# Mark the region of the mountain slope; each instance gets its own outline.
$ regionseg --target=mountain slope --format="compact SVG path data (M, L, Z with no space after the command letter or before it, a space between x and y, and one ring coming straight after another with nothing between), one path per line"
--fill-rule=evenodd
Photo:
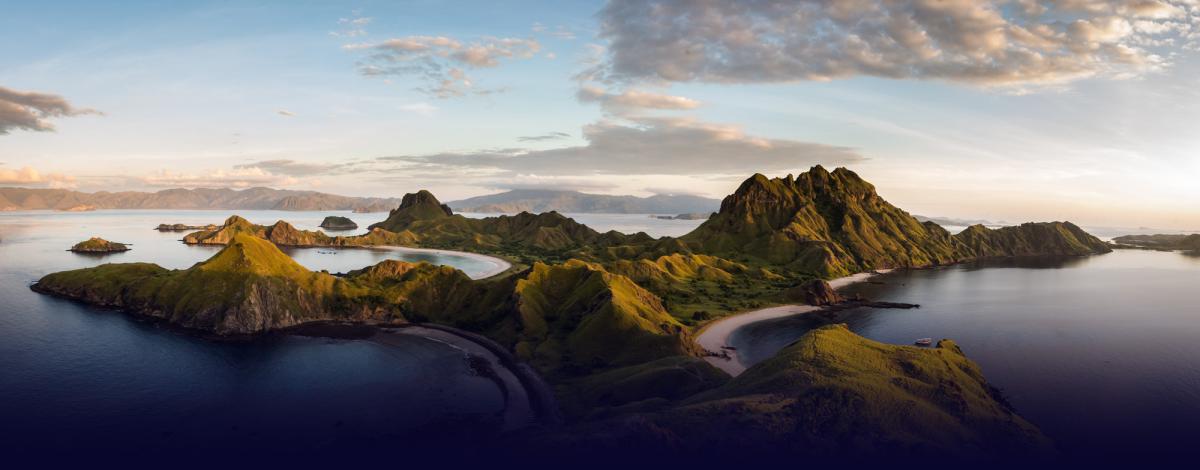
M986 257L1097 254L1112 251L1105 243L1069 222L1034 223L992 230L979 224L954 236L933 222L923 222L879 197L874 187L849 170L840 167L831 173L817 166L795 177L769 179L756 173L723 201L720 211L694 231L680 238L692 251L739 260L745 259L819 277L830 278L874 269L933 266Z
M369 198L349 197L309 191L280 190L267 188L252 188L237 190L225 188L169 189L156 192L107 192L87 193L58 189L0 187L0 210L64 210L72 207L89 205L101 209L221 209L301 211L306 210L349 210L385 205L393 208L400 202L393 198Z
M735 193L725 198L719 212L695 230L680 238L700 252L721 256L749 255L774 265L781 265L827 277L832 277L873 269L952 263L960 259L949 233L934 224L921 222L878 196L873 186L848 170L840 168L831 173L817 165L808 172L792 177L770 179L758 174L745 181Z
M589 213L644 213L656 214L709 213L715 211L719 206L720 201L692 195L665 195L661 194L648 197L600 195L574 191L552 190L512 190L502 193L475 197L447 203L449 207L462 212L493 213L546 212Z
M990 229L982 225L974 225L955 235L954 239L961 243L960 252L969 257L975 258L1035 256L1075 256L1079 255L1107 253L1112 251L1108 244L1069 222L1049 222L1047 223L1027 223L1022 225Z
M553 375L580 375L607 368L631 365L672 356L699 354L699 350L683 326L670 315L657 297L623 276L610 273L599 266L572 259L564 264L552 266L538 263L526 277L517 282L514 291L521 328L515 348L519 357L528 360L541 371Z

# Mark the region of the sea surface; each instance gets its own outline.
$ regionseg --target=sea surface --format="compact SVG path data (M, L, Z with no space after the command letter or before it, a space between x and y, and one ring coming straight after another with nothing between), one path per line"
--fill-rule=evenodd
M831 321L809 313L750 324L734 332L730 341L747 363L759 363L818 325L844 322L857 334L885 343L910 344L923 337L954 339L970 358L979 363L989 381L1000 388L1016 410L1052 437L1066 454L1092 457L1197 453L1196 443L1200 441L1200 305L1197 301L1200 284L1200 257L1166 252L1119 250L1114 253L1084 258L1056 258L982 262L935 269L892 272L843 289L847 293L858 293L869 299L920 304L921 308L912 310L862 308L840 312Z
M64 448L84 452L97 449L131 451L275 449L361 449L394 448L397 442L413 443L415 438L468 436L497 429L505 398L495 383L470 371L463 352L449 345L417 336L399 335L388 345L367 341L277 335L250 342L220 342L203 339L121 314L35 293L27 287L47 273L108 263L153 262L169 268L186 268L215 254L220 248L187 246L178 241L184 233L161 233L152 229L160 223L219 224L233 211L100 211L84 213L38 212L0 212L0 449ZM468 257L383 250L357 250L296 249L287 251L307 268L343 272L391 258L451 265L473 274L493 268L488 262ZM256 224L287 220L304 229L314 229L327 213L303 212L236 211ZM102 256L66 252L71 245L92 236L132 244L132 251ZM382 219L384 214L347 214L363 226Z

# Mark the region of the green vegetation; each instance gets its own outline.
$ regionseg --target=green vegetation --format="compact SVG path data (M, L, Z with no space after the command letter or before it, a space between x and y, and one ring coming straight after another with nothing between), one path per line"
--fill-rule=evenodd
M555 267L537 263L525 278L517 281L515 291L521 327L515 350L518 356L529 361L540 370L555 375L575 376L609 368L641 363L668 356L697 354L699 350L682 324L670 315L657 297L625 277L607 272L598 265L573 260Z
M78 243L71 247L69 251L81 253L98 253L121 252L131 250L128 246L121 243L111 242L98 237L93 237L85 241Z
M1052 453L1050 442L1033 426L1014 413L997 391L985 381L978 367L950 340L943 340L934 348L886 345L855 336L843 325L830 325L810 332L783 351L724 384L668 404L654 398L635 403L620 393L631 388L646 388L645 395L653 397L657 388L647 381L635 381L643 372L618 370L592 379L607 382L578 388L592 402L604 402L593 391L637 411L638 420L623 417L530 436L524 441L530 447L623 452L659 452L667 448L686 455L738 452L757 457L780 455L807 456L871 456L934 455L945 458L991 456L1008 458ZM667 367L661 362L644 366L648 371ZM699 389L701 380L684 381Z
M114 264L48 275L33 287L38 291L122 309L217 334L255 334L312 321L334 320L373 323L432 322L480 333L504 345L554 383L565 413L575 419L601 420L545 441L578 445L598 436L625 435L650 447L678 441L695 448L772 449L803 454L904 452L957 454L1044 449L1046 439L1013 412L953 342L943 341L934 349L884 345L855 336L843 327L822 327L732 381L699 357L705 353L692 340L690 327L733 312L799 300L818 306L841 301L824 279L880 268L929 266L996 256L1079 255L1108 252L1109 246L1066 221L994 229L976 225L954 236L932 222L923 223L879 197L873 187L845 168L829 172L818 166L796 177L770 179L756 174L722 202L721 211L684 237L655 239L644 234L600 233L555 212L473 219L457 215L426 191L406 195L399 206L365 235L345 237L298 229L283 221L261 227L234 215L221 226L186 235L185 243L227 245L219 254L188 269L172 271L150 264ZM279 251L277 246L356 246L393 245L466 250L503 255L523 266L512 275L477 281L452 268L388 261L340 276L310 272ZM631 428L606 418L632 416L649 425Z
M1089 234L1070 222L1052 222L1048 223L1027 223L1019 226L1005 227L993 230L981 225L973 225L954 237L964 246L959 250L973 258L1011 257L1055 255L1077 256L1087 254L1107 253L1112 251L1108 244Z

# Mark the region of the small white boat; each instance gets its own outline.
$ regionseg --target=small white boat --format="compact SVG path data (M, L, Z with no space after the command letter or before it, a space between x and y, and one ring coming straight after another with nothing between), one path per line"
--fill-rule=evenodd
M922 338L917 340L916 339L915 344L921 346L930 346L933 342L932 338Z

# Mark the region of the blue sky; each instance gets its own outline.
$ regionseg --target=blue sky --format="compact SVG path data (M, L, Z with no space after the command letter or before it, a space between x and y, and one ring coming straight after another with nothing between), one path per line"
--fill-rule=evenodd
M874 183L887 199L915 213L1017 221L1064 219L1095 225L1200 228L1200 138L1194 131L1200 112L1195 41L1200 9L1192 0L1035 2L950 2L956 9L920 0L885 7L873 0L851 13L801 5L806 16L821 22L796 24L786 15L723 3L660 1L648 2L179 2L166 6L150 2L40 2L9 5L0 19L0 89L16 98L52 96L67 104L56 112L16 107L12 119L31 116L41 124L0 126L0 184L106 190L259 185L359 195L395 196L426 187L447 200L517 187L572 188L601 193L687 192L721 197L754 171L780 177L818 163L852 168ZM824 31L821 42L780 35L778 31ZM937 30L949 16L975 29ZM445 78L458 96L432 91ZM934 38L928 51L904 37ZM863 24L889 26L885 33L861 29ZM846 23L843 15L867 15Z

